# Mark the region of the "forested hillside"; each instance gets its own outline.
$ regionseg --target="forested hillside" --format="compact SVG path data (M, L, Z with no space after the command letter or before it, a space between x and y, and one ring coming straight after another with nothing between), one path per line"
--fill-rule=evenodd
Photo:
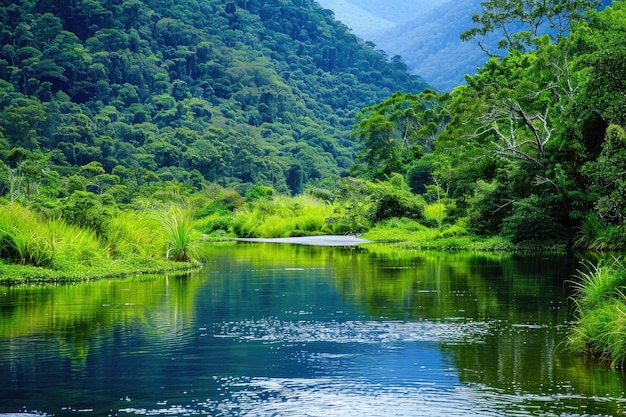
M306 183L331 187L339 176L351 166L356 149L349 133L358 109L382 100L397 90L419 92L426 86L421 78L410 75L399 57L390 61L379 51L358 41L345 26L311 0L283 1L238 0L168 1L105 0L25 1L3 1L0 16L0 136L0 193L10 199L64 198L76 190L87 190L127 204L136 194L149 194L165 184L182 184L193 191L213 182L244 191L252 184L265 184L285 193L300 193Z

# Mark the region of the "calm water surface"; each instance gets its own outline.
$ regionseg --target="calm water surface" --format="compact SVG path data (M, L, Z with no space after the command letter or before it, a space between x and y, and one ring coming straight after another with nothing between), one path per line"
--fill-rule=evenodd
M359 249L268 244L239 244L211 247L211 259L203 271L182 277L160 276L62 286L0 288L0 413L96 416L167 415L256 416L614 416L626 414L625 375L562 353L561 347L571 321L565 282L578 266L575 258L456 253L401 252L365 245Z

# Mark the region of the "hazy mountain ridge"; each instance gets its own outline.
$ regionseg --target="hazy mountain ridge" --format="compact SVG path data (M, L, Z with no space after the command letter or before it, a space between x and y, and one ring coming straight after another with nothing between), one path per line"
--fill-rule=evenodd
M358 36L373 42L390 56L400 55L413 73L418 74L439 90L448 91L455 86L463 83L465 74L474 72L476 68L484 63L486 56L475 44L462 43L459 37L460 33L472 26L471 16L480 10L480 0L438 1L413 1L403 0L389 3L376 0L361 1L353 0L317 0L324 7L333 10L337 19L343 22ZM371 27L377 17L383 18L385 22L393 22L393 25L379 25ZM356 9L363 15L373 16L370 20L360 19Z
M460 33L474 26L470 16L480 11L480 0L457 0L447 2L431 9L410 21L383 33L377 43L380 48L394 54L401 55L408 66L414 73L419 74L436 88L442 91L449 91L456 86L465 83L465 74L472 74L485 63L488 57L474 42L461 42Z
M462 32L474 26L471 17L474 13L479 13L481 0L442 0L429 2L424 1L336 0L317 0L321 5L333 9L336 17L353 30L356 35L373 42L390 56L400 55L413 73L418 74L439 91L449 91L456 86L465 83L464 74L472 74L487 61L487 56L474 42L462 42L459 37ZM395 22L393 27L366 28L366 23L353 18L354 14L346 13L342 8L347 4L352 7L356 5L369 14ZM602 0L603 7L610 4L612 0ZM491 41L495 43L495 36Z
M382 35L385 31L393 29L398 23L377 15L349 2L348 0L322 0L323 7L334 11L336 19L343 22L349 22L352 29L362 38L366 40L377 38Z

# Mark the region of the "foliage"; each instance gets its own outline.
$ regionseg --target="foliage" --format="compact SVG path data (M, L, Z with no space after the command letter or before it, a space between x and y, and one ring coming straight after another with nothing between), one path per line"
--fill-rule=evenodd
M589 162L582 167L582 172L590 182L590 191L597 195L594 206L597 213L600 218L618 225L624 225L626 221L626 182L624 178L626 170L626 134L621 126L611 125L607 130L606 137L601 146L601 152L597 159Z
M537 32L511 34L507 56L489 59L465 84L444 95L428 89L396 59L389 60L372 45L360 42L312 1L222 3L214 0L201 3L183 1L168 9L160 2L137 3L132 13L116 2L95 1L109 17L85 16L79 25L73 14L81 9L73 2L63 11L48 4L21 3L2 13L4 47L0 53L0 193L7 207L22 207L30 214L20 221L8 214L2 230L2 258L12 262L53 267L77 263L170 259L185 261L201 257L196 245L201 238L276 237L322 234L372 233L389 240L394 222L399 230L392 239L417 239L418 247L467 248L474 244L507 249L548 245L604 249L622 248L625 240L623 213L624 73L622 44L626 6L619 0L603 11L578 14L592 2L550 3L518 2L504 4L504 15L483 15L484 30L513 19L564 17L569 29L560 36L541 35L541 24L533 20ZM65 233L92 239L76 259L59 255L74 244ZM496 11L502 4L489 1L486 5Z
M486 51L483 40L487 34L497 31L501 37L497 48L507 51L516 50L524 52L529 46L533 46L533 41L543 33L554 33L554 37L558 39L570 31L573 25L583 17L584 11L600 5L600 1L580 0L571 1L553 0L489 0L481 3L481 13L472 15L472 20L477 26L465 31L460 35L463 41L475 40L487 54L493 56L493 52Z
M165 251L166 242L164 241L163 234L159 233L161 226L155 218L131 212L123 215L114 217L107 226L106 239L111 255L116 258L160 259Z
M108 252L97 238L93 231L81 229L67 223L60 219L43 220L28 209L17 204L6 207L0 207L0 251L2 258L10 260L14 263L54 269L70 268L72 264L91 265L107 261L109 257Z
M579 270L574 285L576 290L574 295L577 317L576 326L568 339L568 348L575 352L585 352L608 362L617 367L622 367L626 361L626 346L624 342L626 333L626 299L624 293L626 286L626 269L621 258L602 259L597 265L588 264L584 270Z
M405 217L418 220L423 217L425 202L422 196L411 193L402 176L398 174L395 174L386 181L379 181L370 185L372 192L373 204L366 216L374 223L376 223L382 220L395 217Z
M231 226L231 231L238 237L263 237L267 238L280 237L318 235L326 231L326 220L331 213L331 207L324 202L309 196L302 196L289 198L283 196L268 200L254 200L244 207L236 211Z
M359 140L363 147L357 158L357 164L353 167L353 171L362 171L375 179L382 179L393 172L406 172L410 163L414 160L420 158L424 152L431 152L434 140L449 121L449 114L446 107L448 94L441 95L431 90L425 90L418 94L396 92L383 102L363 109L357 116L359 123L355 125L353 133Z
M513 202L512 206L511 213L503 222L503 228L502 233L511 240L512 243L516 244L524 242L541 242L562 241L564 232L559 225L554 223L553 219L545 208L541 206L540 198L536 195L532 195L522 200Z

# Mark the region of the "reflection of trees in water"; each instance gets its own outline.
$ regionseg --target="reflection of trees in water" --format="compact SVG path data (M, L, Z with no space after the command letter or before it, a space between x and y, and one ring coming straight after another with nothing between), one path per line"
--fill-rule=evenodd
M8 288L2 307L2 318L0 322L0 340L8 341L7 349L19 352L21 343L31 343L28 337L39 334L57 339L59 354L70 359L72 370L84 369L91 348L106 339L98 336L115 332L132 332L138 323L147 324L151 332L146 336L167 341L174 336L163 331L174 332L188 324L193 316L193 305L195 293L201 282L191 273L179 275L157 276L145 276L125 279L107 280L67 285L24 286Z
M553 257L540 260L507 254L493 254L466 252L450 253L406 251L392 251L387 253L363 252L359 255L364 262L345 261L336 264L336 282L342 293L357 296L370 314L399 319L437 319L449 317L460 317L475 320L483 320L498 317L505 317L515 322L522 318L531 309L535 315L551 315L551 310L544 307L545 302L561 295L562 289L553 284L568 278L565 259Z

